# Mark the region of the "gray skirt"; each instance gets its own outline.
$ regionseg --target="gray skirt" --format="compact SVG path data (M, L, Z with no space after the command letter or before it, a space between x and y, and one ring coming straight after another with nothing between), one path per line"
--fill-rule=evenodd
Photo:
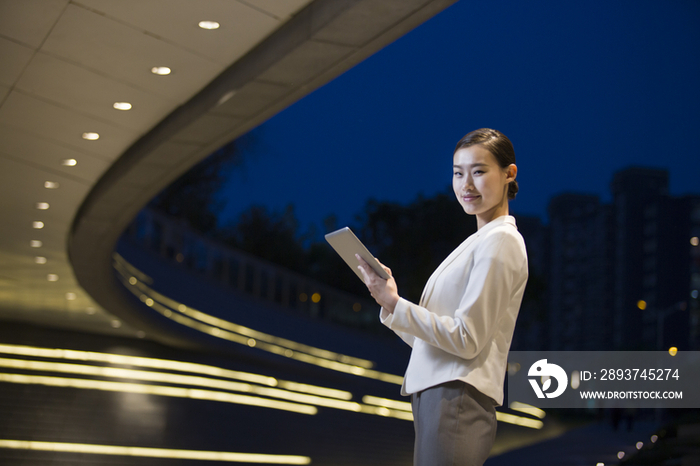
M450 381L411 395L415 432L414 466L482 466L488 457L495 438L497 425L494 401L470 385L461 381Z

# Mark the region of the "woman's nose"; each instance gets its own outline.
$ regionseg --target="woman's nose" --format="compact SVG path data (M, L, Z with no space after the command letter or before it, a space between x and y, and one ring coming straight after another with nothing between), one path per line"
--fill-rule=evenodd
M470 191L473 186L473 180L471 176L464 177L464 181L462 185L462 191L466 191L464 192Z

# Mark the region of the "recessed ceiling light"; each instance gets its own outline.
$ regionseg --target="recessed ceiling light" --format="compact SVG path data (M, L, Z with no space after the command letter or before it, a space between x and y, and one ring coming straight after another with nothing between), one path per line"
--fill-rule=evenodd
M32 223L34 229L41 229L45 226L43 222L39 221L34 221L33 224Z
M59 183L55 182L47 181L45 181L44 186L45 188L50 189L56 189L59 187Z
M218 29L221 25L217 22L213 21L200 21L198 24L200 28L210 30Z
M229 100L234 96L236 92L235 90L231 90L224 94L222 96L217 102L217 106L221 105Z
M75 293L69 292L65 294L65 296L67 300L75 300L77 296L76 295Z
M91 141L99 139L99 134L94 132L86 132L82 134L82 138L87 140L91 140Z
M48 274L47 276L47 280L53 282L58 281L59 278L58 275L54 274Z
M86 309L86 313L90 315L92 315L96 313L96 309L93 307L87 307Z
M48 203L44 202L39 202L37 203L36 204L36 208L40 210L48 210L50 206L49 205Z
M171 73L171 69L167 67L153 67L151 70L152 73L158 75L163 76L168 75Z
M114 328L119 328L123 325L122 324L118 319L117 321L116 319L111 321L111 326Z
M42 241L38 240L31 240L30 242L30 246L34 248L38 248L42 247L43 244Z
M36 256L35 259L35 263L40 264L46 264L47 262L47 261L46 257L38 256Z
M66 159L62 160L62 165L67 166L76 166L77 164L77 160L73 159Z
M118 110L129 110L133 107L132 106L130 103L126 102L115 102L112 107Z

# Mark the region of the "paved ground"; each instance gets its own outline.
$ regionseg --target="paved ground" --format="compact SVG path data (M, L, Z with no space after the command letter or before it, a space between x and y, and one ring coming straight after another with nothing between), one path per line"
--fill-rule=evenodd
M623 451L628 456L637 450L635 445L639 442L649 443L651 436L657 428L657 424L649 421L633 423L632 429L628 431L624 423L618 430L614 430L609 422L593 423L570 430L557 437L508 452L491 458L486 462L484 466L544 466L548 465L565 466L594 466L601 463L606 466L619 464L618 453Z

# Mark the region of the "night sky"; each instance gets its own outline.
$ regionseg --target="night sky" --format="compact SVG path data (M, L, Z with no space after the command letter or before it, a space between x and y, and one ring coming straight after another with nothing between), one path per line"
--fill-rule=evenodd
M228 202L220 221L227 222L254 203L279 211L292 202L303 229L333 213L339 218L339 225L352 224L354 215L361 212L368 198L409 203L420 194L430 196L451 186L453 146L465 133L480 127L493 127L505 133L515 145L520 191L510 211L545 218L550 197L568 191L598 194L605 203L610 201L609 184L615 171L631 165L665 168L670 172L671 194L700 193L700 149L700 2L695 0L619 1L461 1L249 133L244 165L233 170L222 195Z

